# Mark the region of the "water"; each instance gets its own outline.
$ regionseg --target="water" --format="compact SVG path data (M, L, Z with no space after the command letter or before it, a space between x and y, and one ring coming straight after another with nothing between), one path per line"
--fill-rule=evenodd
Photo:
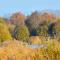
M31 44L33 45L29 45L26 47L33 48L43 48L45 46L41 44L40 45L36 44Z

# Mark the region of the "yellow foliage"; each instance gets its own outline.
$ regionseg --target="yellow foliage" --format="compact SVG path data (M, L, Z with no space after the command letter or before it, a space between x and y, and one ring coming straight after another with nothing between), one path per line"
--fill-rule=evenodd
M7 26L2 24L1 22L0 24L0 42L2 42L6 40L12 40L11 34L9 32Z

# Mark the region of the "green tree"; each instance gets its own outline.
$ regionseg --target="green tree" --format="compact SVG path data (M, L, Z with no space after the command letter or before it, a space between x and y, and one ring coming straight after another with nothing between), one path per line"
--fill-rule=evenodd
M29 33L28 29L25 25L23 26L16 26L14 33L16 39L19 40L26 41L27 42L29 38Z
M45 36L49 35L48 34L48 23L46 22L45 21L42 25L41 23L37 29L37 33L40 37L40 35Z

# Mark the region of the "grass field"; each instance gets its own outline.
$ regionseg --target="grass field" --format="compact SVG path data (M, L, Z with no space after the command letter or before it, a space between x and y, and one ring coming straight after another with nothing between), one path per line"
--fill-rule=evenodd
M47 46L40 48L34 48L26 47L29 45L26 43L22 43L24 42L13 40L15 41L7 41L3 42L0 46L0 60L60 60L60 42L59 42L56 40L52 40L44 41L44 43L42 43L42 40L40 40L41 42L39 43Z

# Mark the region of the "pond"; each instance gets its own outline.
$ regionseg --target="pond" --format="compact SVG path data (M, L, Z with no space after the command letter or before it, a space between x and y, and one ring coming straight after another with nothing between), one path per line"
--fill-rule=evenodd
M31 44L33 45L29 45L26 47L33 48L42 48L46 45L38 44L40 45L36 44Z

